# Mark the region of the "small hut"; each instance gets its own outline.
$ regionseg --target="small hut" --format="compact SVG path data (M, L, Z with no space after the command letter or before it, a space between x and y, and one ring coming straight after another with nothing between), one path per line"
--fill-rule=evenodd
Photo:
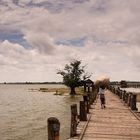
M93 92L94 88L94 82L92 80L88 79L84 81L84 92L89 92L87 93L92 92Z

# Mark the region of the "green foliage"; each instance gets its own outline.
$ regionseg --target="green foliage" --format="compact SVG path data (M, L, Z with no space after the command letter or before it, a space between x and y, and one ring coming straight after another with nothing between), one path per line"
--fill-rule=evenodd
M82 80L85 80L90 77L86 72L85 74L85 69L84 71L85 66L81 66L81 61L77 60L73 60L75 61L70 62L70 64L66 64L64 70L60 70L56 73L61 75L63 76L63 80L64 84L72 89L74 89L76 87L80 86L82 82Z

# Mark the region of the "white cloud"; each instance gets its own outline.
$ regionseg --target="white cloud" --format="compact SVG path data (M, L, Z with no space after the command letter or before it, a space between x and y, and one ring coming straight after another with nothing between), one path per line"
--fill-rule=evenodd
M32 32L34 31L26 33L25 37L24 35L24 40L25 38L28 42L28 43L32 45L32 47L38 49L41 53L45 53L48 54L52 52L54 48L53 39L49 36L48 35L43 33L39 33L39 31L37 32Z
M45 0L33 0L31 5L27 5L32 1L28 0L20 0L15 4L9 0L2 0L0 3L0 27L1 35L4 34L12 36L12 34L19 33L23 35L21 38L25 40L27 45L32 46L28 49L24 49L28 46L24 46L17 38L17 43L13 43L7 38L1 41L0 46L0 65L3 67L0 71L0 75L4 74L2 81L5 79L21 81L31 80L38 81L51 81L60 80L60 77L56 75L56 69L61 68L73 58L77 58L83 60L84 63L88 63L87 70L93 74L93 79L99 75L110 75L111 79L116 80L114 79L120 80L121 78L133 80L140 80L139 73L140 65L139 61L140 43L139 39L140 31L140 16L139 14L140 10L139 6L140 2L137 0L132 1L130 0L92 0L88 1L80 0L76 2L75 0L70 1L58 0L60 1L52 0L53 1ZM78 47L74 46L74 43L69 45L55 44L58 40L71 40L77 38L84 38L83 47ZM45 1L44 5L38 6L33 4L38 4ZM13 73L20 73L17 77L12 76ZM48 3L51 3L52 7L48 8Z

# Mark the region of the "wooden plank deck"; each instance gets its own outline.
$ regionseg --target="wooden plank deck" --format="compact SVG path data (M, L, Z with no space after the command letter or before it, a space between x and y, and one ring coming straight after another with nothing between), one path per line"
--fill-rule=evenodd
M135 116L130 110L127 106L126 107L122 101L115 95L109 91L106 91L106 107L105 109L101 109L100 105L100 101L98 98L97 102L94 106L94 108L91 113L91 117L85 132L83 136L82 140L140 140L140 120L135 117Z
M99 98L96 103L92 106L94 108L90 110L90 115L88 115L89 119L88 122L80 122L77 133L80 134L75 137L68 139L71 140L140 140L140 119L136 117L132 111L126 106L124 104L119 98L119 97L107 90L106 93L106 107L105 109L101 109L100 102Z

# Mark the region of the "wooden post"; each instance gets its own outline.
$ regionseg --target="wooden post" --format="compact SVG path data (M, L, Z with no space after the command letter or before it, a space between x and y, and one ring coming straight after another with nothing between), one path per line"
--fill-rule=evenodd
M115 93L118 97L118 91L115 87Z
M137 110L135 111L139 110L136 108L136 95L132 94L131 99L131 103L130 104L131 110Z
M124 91L126 90L122 91L123 95L122 99L123 97L123 101L125 101L125 97L126 91Z
M120 90L121 89L117 88L117 94L120 98Z
M96 99L96 90L94 90L93 93L93 104Z
M131 98L132 93L129 93L128 98L128 100L127 105L130 106Z
M115 95L114 87L112 85L112 91Z
M122 99L122 90L119 90L120 94L120 99Z
M125 103L129 102L128 101L128 97L129 95L126 91L125 96Z
M83 95L83 100L84 98L86 112L89 113L89 105L88 96L87 95Z
M124 98L123 97L123 92L124 91L120 90L120 99Z
M120 98L120 88L118 86L117 90L119 98Z
M113 88L113 93L116 94L116 92L114 91L116 91L114 87Z
M72 106L71 104L71 126L70 133L70 137L72 137L76 136L77 132L78 116L77 109L77 104L73 104Z
M118 95L117 90L114 86L115 92L115 94Z
M95 94L93 90L91 93L91 104L93 104L95 99Z
M59 140L59 135L60 127L60 123L58 119L54 117L50 117L49 119L48 117L48 140Z
M95 95L95 100L96 100L99 90L96 88L94 93Z
M97 93L97 88L94 88L93 92L92 93L92 102L93 104L96 99Z
M110 86L110 89L112 93L112 86Z
M85 102L84 101L80 101L80 121L87 121L87 114L85 106Z
M112 88L110 84L109 87L110 92Z
M92 100L91 93L88 93L87 95L88 97L88 101L89 109L92 107L90 105L92 104Z

